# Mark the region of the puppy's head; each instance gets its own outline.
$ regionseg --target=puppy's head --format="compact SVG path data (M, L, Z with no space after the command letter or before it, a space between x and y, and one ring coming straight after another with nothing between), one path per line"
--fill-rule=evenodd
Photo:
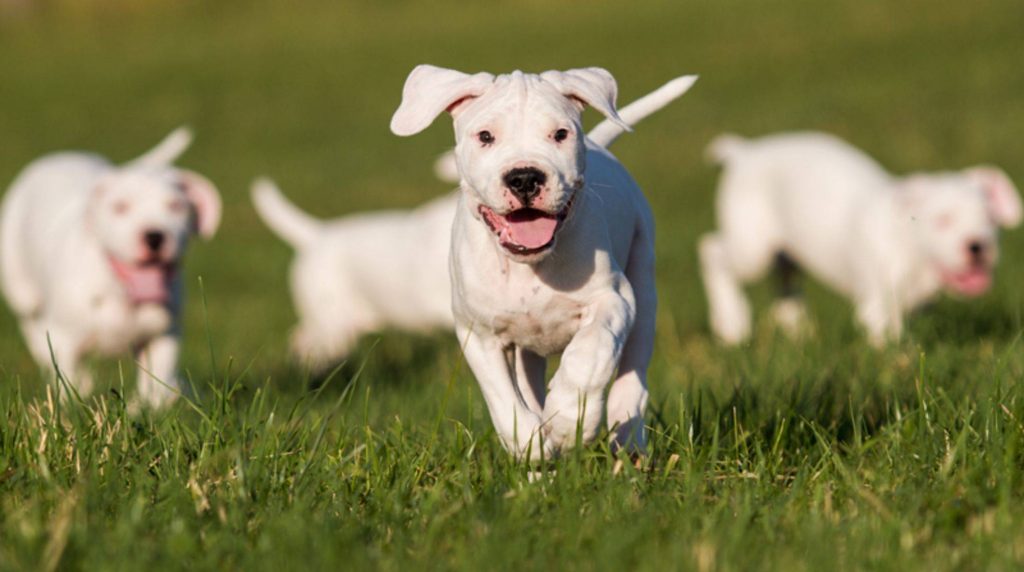
M1001 170L991 167L975 167L959 172L910 176L903 181L901 187L901 205L907 210L914 221L919 244L939 273L946 288L957 295L976 296L987 291L991 284L993 271L998 259L998 227L1013 228L1021 222L1022 208L1018 191L1008 177Z
M216 188L205 178L191 171L175 168L168 163L173 157L157 157L161 148L166 146L169 139L140 159L108 173L94 187L87 216L87 224L104 249L118 277L126 287L130 296L137 301L166 301L168 284L191 236L197 234L205 238L212 237L219 225L221 202Z
M402 102L391 122L392 131L403 136L415 134L429 126L446 109L454 117L456 162L468 205L480 224L486 225L507 256L520 262L538 262L554 249L558 232L571 209L577 192L584 186L586 148L579 115L587 104L621 124L615 108L617 88L614 78L604 69L595 68L527 74L518 71L499 76L483 73L472 75L426 65L415 68L405 83Z
M198 234L207 238L213 235L219 222L220 200L216 190L208 180L193 172L169 168L160 170L146 169L129 169L115 172L103 178L94 189L90 213L90 226L109 255L125 263L139 265L176 263L181 256L191 235Z

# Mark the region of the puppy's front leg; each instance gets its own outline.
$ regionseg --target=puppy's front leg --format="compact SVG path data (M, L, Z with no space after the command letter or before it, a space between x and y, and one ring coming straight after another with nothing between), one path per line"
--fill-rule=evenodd
M177 335L171 334L163 334L152 339L139 350L138 357L139 366L137 380L137 389L138 397L144 405L156 409L171 404L178 396L179 383L177 377L177 367L180 348L180 342Z
M858 318L867 333L869 342L876 348L883 347L887 342L898 340L902 333L902 312L898 304L888 294L876 293L857 301L856 309Z
M82 342L79 336L59 327L36 324L34 335L38 336L36 344L37 348L33 353L38 353L37 358L42 366L49 372L53 381L57 382L58 373L57 368L65 382L71 385L80 397L86 397L92 392L93 384L93 378L88 369L82 366ZM57 389L61 399L67 399L69 395L65 387L58 385Z
M698 250L704 286L708 301L710 326L712 330L724 343L732 345L741 343L751 335L751 311L740 280L736 274L730 261L725 242L719 234L708 234L701 238Z
M463 351L468 363L478 382L486 402L496 431L506 449L519 458L529 456L530 460L540 459L542 453L539 416L532 411L517 388L512 371L515 366L507 361L507 350L496 337L477 334L468 327L459 324L456 328L459 341L463 344ZM550 444L544 443L544 457L550 457Z
M623 292L604 295L589 306L583 317L583 324L563 353L560 365L551 382L542 417L546 438L556 450L570 449L575 444L578 426L584 443L593 439L598 431L604 407L603 392L616 369L635 319L635 306L632 293L627 284Z

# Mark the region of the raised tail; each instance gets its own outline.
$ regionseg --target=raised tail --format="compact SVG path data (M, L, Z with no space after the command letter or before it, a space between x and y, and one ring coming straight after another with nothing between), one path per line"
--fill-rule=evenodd
M632 127L686 93L699 78L695 75L688 75L675 78L652 92L632 102L625 107L619 110L619 115L625 124ZM623 126L613 121L606 119L589 131L586 136L593 142L603 147L609 147L621 135L627 131Z
M460 178L455 157L454 151L449 150L438 157L434 163L434 172L438 179L444 182L451 183L458 183Z
M699 78L695 75L688 75L673 79L654 91L632 102L617 112L625 125L606 119L589 131L586 136L593 142L603 147L607 148L630 127L634 126L687 92ZM450 183L459 183L459 178L454 153L450 150L437 158L434 163L434 173L440 180Z
M268 178L258 178L252 185L250 193L253 204L257 213L267 226L276 234L296 249L312 242L322 227L321 221L302 211L287 199L273 181Z
M734 157L747 145L747 141L743 137L733 134L725 133L714 138L705 151L705 155L708 161L714 164L725 164Z
M192 131L187 127L183 126L174 130L152 149L133 160L128 164L149 167L161 167L173 164L181 154L187 150L193 139Z

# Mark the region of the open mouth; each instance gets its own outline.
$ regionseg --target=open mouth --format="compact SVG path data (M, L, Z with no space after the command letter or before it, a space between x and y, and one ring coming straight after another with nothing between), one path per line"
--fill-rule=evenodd
M568 216L574 201L574 196L562 210L554 214L530 207L521 208L502 215L495 212L487 206L482 205L478 208L484 220L498 238L500 244L511 253L519 255L528 255L541 252L551 247L558 231Z
M948 288L956 293L967 296L978 296L987 292L991 285L992 279L991 270L984 266L973 266L965 270L958 272L944 272L942 277L943 281Z
M170 298L171 285L177 265L174 261L168 262L152 258L138 262L128 263L111 256L109 260L114 273L129 299L134 304L153 303L164 304L168 302Z

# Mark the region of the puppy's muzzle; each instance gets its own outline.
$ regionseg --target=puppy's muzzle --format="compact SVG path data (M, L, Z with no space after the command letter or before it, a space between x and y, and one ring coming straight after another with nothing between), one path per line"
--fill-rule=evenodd
M510 192L517 197L524 206L528 206L540 192L546 182L547 178L545 174L537 168L531 167L515 168L507 172L503 178L503 182Z
M990 249L986 243L979 240L968 242L967 249L968 256L971 266L985 266L988 262L988 258Z
M165 235L163 232L150 230L143 233L143 242L150 253L159 253L165 241Z

